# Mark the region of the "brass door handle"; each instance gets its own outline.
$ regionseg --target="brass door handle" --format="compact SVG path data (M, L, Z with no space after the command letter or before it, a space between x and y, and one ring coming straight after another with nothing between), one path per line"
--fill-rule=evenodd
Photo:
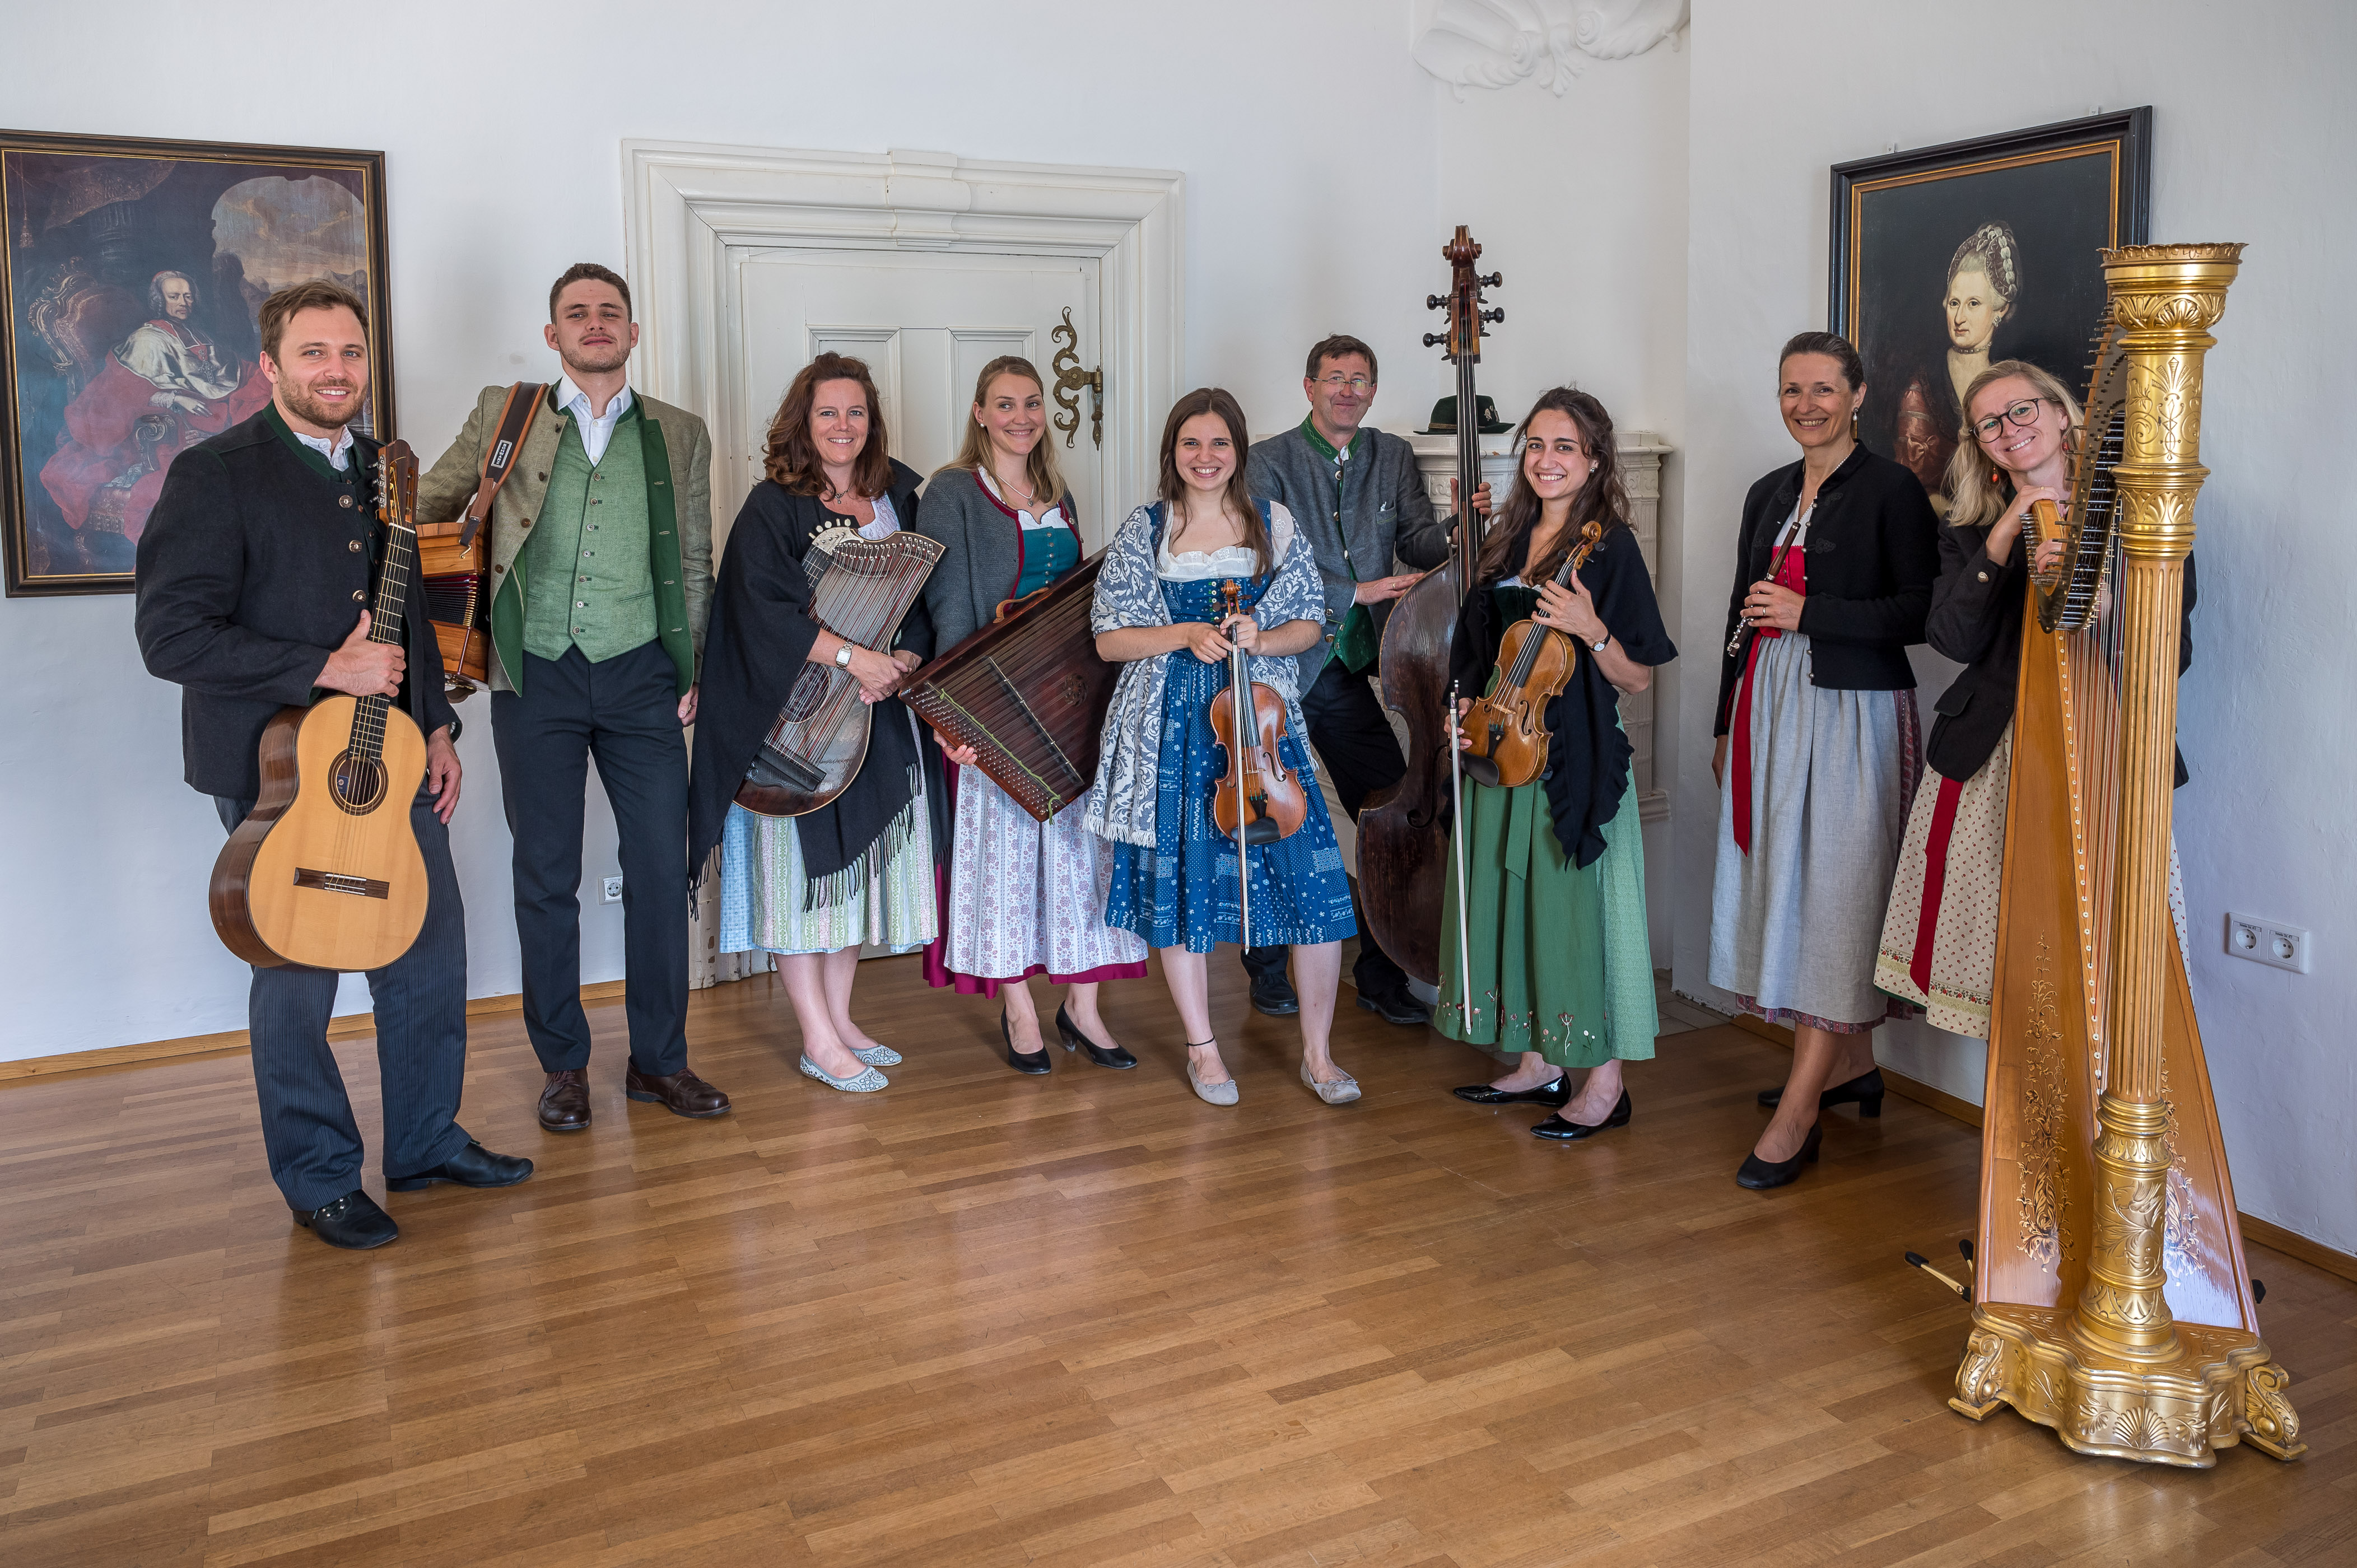
M1076 351L1078 334L1071 321L1071 307L1064 307L1062 323L1051 329L1051 339L1060 343L1050 362L1057 378L1052 393L1062 413L1050 418L1055 428L1066 434L1068 448L1074 446L1079 424L1078 392L1084 387L1090 391L1092 445L1102 449L1103 398L1103 368L1082 371Z

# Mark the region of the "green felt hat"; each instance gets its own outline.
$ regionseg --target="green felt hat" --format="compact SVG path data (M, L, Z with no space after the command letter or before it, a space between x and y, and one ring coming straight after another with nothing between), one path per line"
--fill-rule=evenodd
M1426 429L1419 434L1458 434L1458 400L1453 394L1439 399L1434 406ZM1477 394L1477 433L1484 435L1509 432L1513 426L1498 419L1494 400L1489 396Z

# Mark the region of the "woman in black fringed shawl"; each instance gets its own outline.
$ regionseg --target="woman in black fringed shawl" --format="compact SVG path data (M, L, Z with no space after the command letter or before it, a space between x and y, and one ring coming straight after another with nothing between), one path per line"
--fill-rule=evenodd
M1441 934L1442 981L1434 1026L1448 1036L1522 1057L1513 1072L1455 1092L1479 1104L1530 1102L1557 1109L1531 1130L1542 1137L1572 1142L1630 1121L1621 1062L1652 1058L1658 1024L1647 935L1641 822L1631 778L1631 747L1618 719L1619 694L1646 690L1653 669L1677 656L1661 618L1637 539L1626 522L1627 500L1609 414L1591 394L1561 387L1542 395L1519 429L1517 478L1483 546L1451 646L1451 675L1467 699L1490 689L1506 629L1523 618L1573 639L1574 673L1544 712L1550 743L1539 779L1508 789L1466 781L1460 834L1468 875L1462 928L1452 859ZM1567 585L1553 582L1591 523L1598 530L1594 547Z
M937 937L936 854L946 843L940 755L892 693L932 650L931 626L920 604L910 609L890 656L847 644L808 617L812 583L834 548L851 537L880 538L914 521L920 475L888 456L880 403L864 362L826 352L802 370L788 391L769 432L765 472L734 522L718 571L705 658L691 783L691 865L702 868L717 845L722 882L721 949L773 952L802 1029L802 1071L839 1090L867 1091L887 1086L879 1069L902 1059L853 1024L848 1007L861 944L910 951ZM874 703L869 746L858 776L834 803L798 818L768 818L734 804L734 796L804 664L839 664L860 682L863 698Z

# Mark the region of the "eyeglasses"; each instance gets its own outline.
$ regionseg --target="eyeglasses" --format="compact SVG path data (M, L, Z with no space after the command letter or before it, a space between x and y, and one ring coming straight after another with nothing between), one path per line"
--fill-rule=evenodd
M2056 401L2041 397L2020 401L2006 408L2000 415L1992 415L1975 422L1973 427L1979 440L1985 442L1996 438L2007 422L2018 427L2027 428L2033 424L2037 417L2040 404Z
M1338 373L1317 379L1320 384L1332 391L1347 390L1353 393L1362 394L1372 390L1376 382L1369 376L1352 376L1346 379Z

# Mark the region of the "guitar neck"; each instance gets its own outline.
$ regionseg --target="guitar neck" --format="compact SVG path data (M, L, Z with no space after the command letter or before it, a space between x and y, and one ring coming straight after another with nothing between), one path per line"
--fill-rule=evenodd
M416 562L415 505L416 461L405 442L393 441L379 450L377 472L378 515L386 535L372 602L369 641L398 647L405 642L405 609L408 589ZM355 714L351 745L355 753L371 759L381 755L386 717L393 700L382 694L359 699Z

